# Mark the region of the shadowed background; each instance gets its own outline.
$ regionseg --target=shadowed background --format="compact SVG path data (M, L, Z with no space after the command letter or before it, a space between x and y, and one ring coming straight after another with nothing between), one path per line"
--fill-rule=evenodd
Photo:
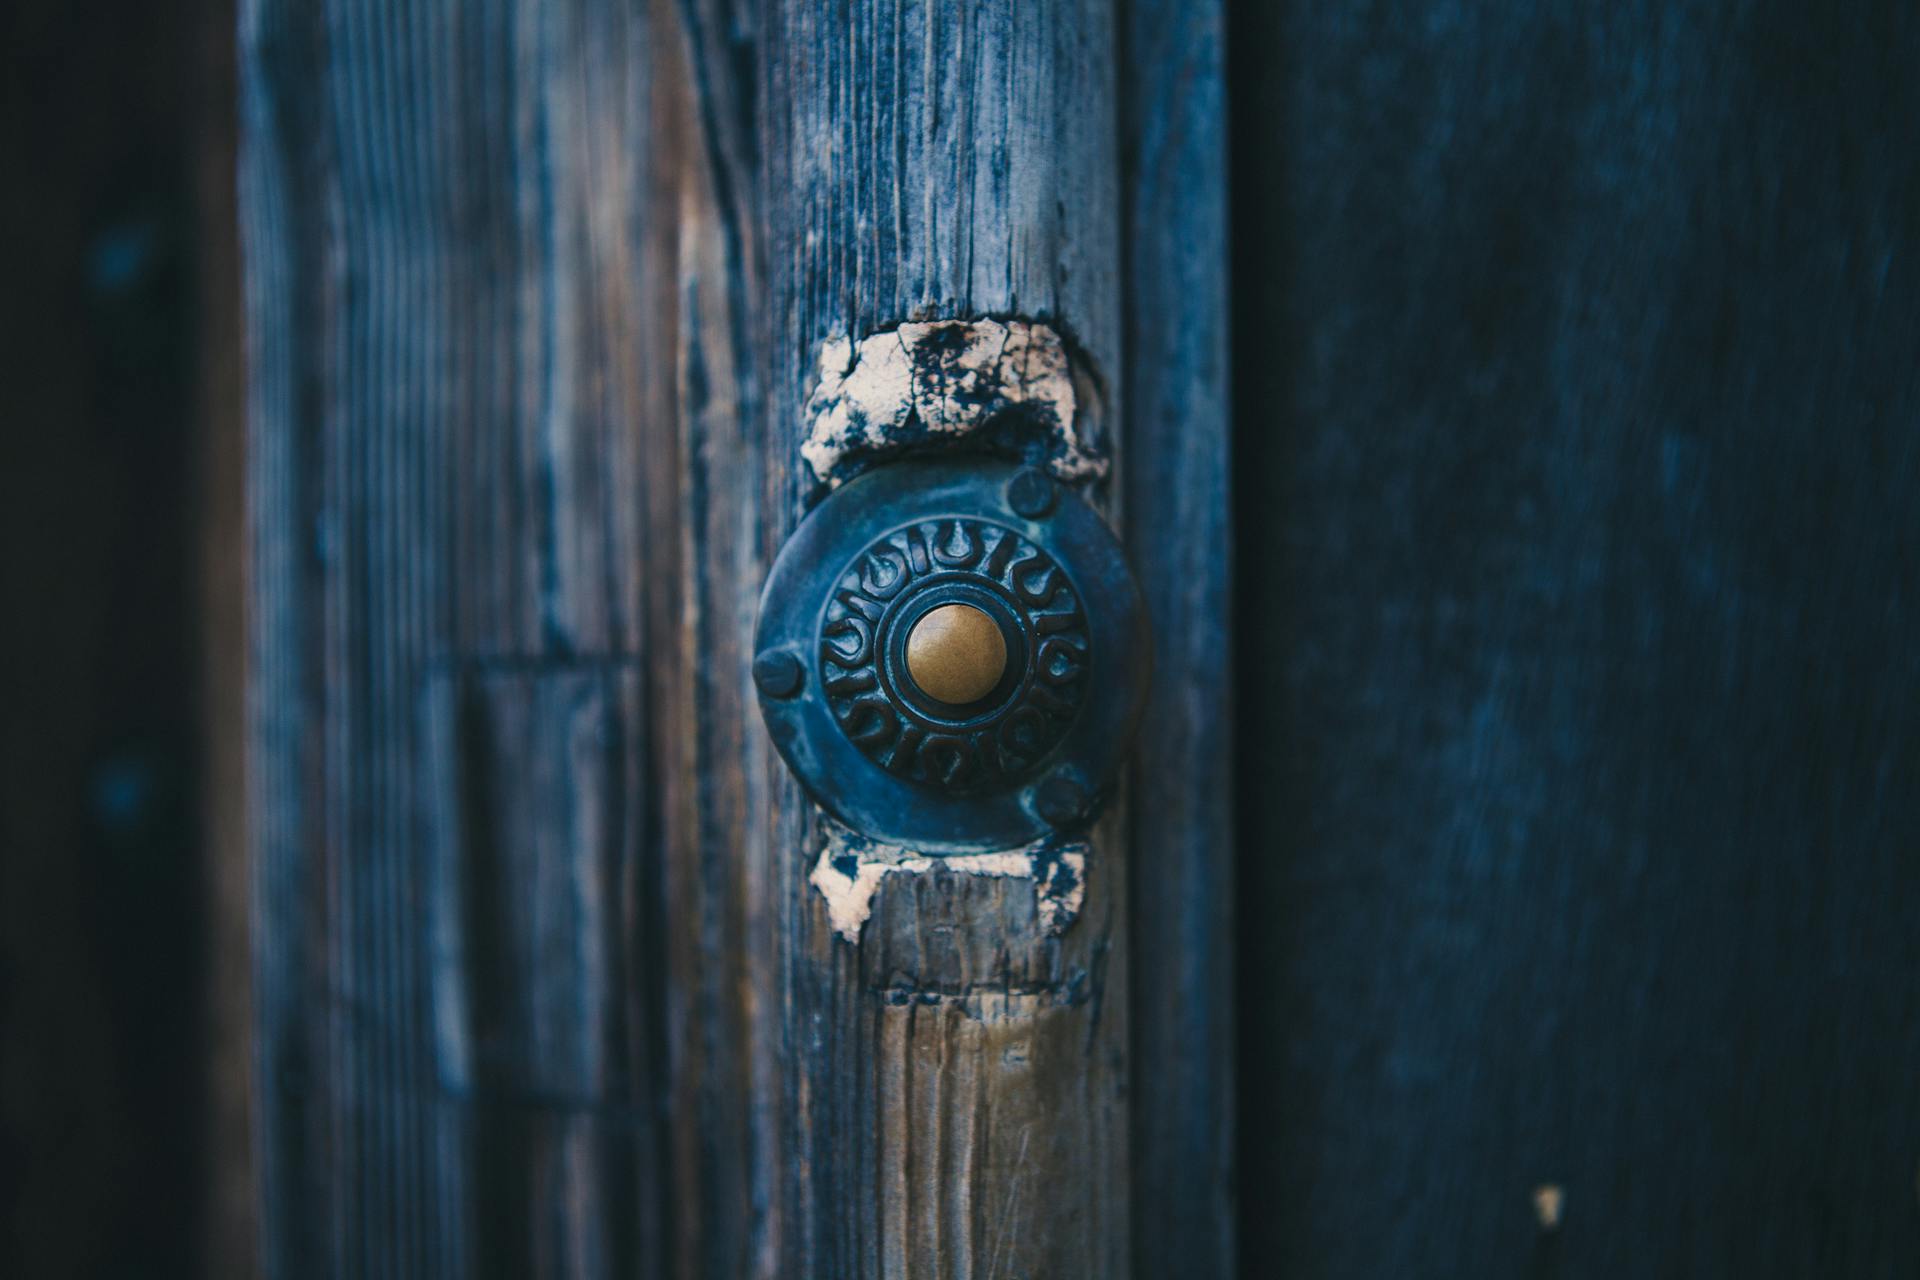
M240 583L236 250L232 226L231 12L224 3L20 0L0 18L6 64L0 123L0 357L6 372L0 448L0 646L8 678L0 731L0 1271L12 1276L243 1274L250 1245L244 1117L244 875L235 838Z

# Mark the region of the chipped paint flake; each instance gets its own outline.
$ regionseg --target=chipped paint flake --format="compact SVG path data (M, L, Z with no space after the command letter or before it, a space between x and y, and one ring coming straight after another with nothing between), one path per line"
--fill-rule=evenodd
M1083 843L1060 845L1043 842L1020 849L979 854L936 857L870 841L829 822L826 844L808 880L822 893L834 931L849 942L857 942L883 880L891 874L924 874L939 868L952 873L1029 879L1034 882L1039 920L1047 933L1059 935L1075 921L1084 901L1087 846Z
M1012 422L1023 430L1023 444L1041 441L1047 467L1062 481L1085 481L1105 475L1107 465L1093 445L1099 398L1089 371L1076 369L1059 334L1046 324L983 319L902 324L858 341L839 336L822 344L819 381L806 405L808 432L800 451L818 479L833 485L846 478L847 461L938 439L955 439Z

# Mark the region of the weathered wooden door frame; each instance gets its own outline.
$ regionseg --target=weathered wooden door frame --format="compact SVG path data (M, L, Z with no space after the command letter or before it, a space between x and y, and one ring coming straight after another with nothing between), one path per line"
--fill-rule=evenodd
M265 1260L272 1274L1227 1275L1234 1267L1231 1209L1230 698L1224 100L1218 4L867 4L401 4L249 0L242 16L253 602L249 768ZM1155 626L1159 672L1126 799L1095 832L1078 921L1046 929L1030 878L893 868L851 943L810 881L826 833L769 748L752 703L748 649L760 580L823 479L800 453L823 351L911 323L989 320L1046 325L1075 352L1078 432L1111 470L1091 486L1132 549Z

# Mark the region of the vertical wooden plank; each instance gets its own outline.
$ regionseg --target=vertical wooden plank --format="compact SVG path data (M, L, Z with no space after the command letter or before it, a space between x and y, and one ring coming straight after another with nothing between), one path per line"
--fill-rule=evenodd
M1879 1276L1915 1273L1920 1046L1920 559L1920 146L1920 12L1909 6L1591 0L1563 6L1292 4L1235 6L1240 368L1246 623L1267 656L1245 664L1244 778L1265 792L1247 814L1244 901L1269 913L1248 935L1247 1055L1266 1078L1243 1092L1250 1176L1245 1248L1278 1275Z
M250 737L264 1258L273 1275L633 1274L660 1269L665 1219L657 1126L657 966L647 965L659 849L648 841L646 712L635 672L644 654L640 324L650 132L645 14L612 4L294 4L258 0L242 10L245 131L240 200L246 247L254 612Z
M774 1072L783 1050L769 1016L778 986L768 908L768 746L760 735L747 681L752 616L766 562L759 340L759 225L752 16L727 3L652 1L658 56L653 90L655 155L648 181L654 229L647 242L646 417L647 536L657 555L648 579L648 682L658 830L665 856L661 889L667 929L651 959L666 976L662 1039L671 1070L668 1088L671 1273L684 1278L783 1274L771 1187L784 1174L775 1142L778 1097Z
M314 434L319 370L305 369L302 354L317 337L319 230L319 139L311 97L318 40L318 11L269 6L241 7L242 136L238 186L245 270L248 513L251 560L247 812L253 867L256 1128L261 1161L262 1269L278 1276L324 1275L332 1258L326 1228L334 1195L320 1168L319 1109L308 1102L317 1039L300 1017L307 1002L302 959L321 928L322 896L303 892L312 878L301 873L318 856L305 847L305 759L316 707L304 655L301 554L317 531L300 496L301 469L295 449Z
M1156 675L1132 775L1133 1191L1136 1203L1153 1209L1135 1218L1135 1269L1139 1276L1225 1277L1235 1273L1233 955L1235 696L1228 313L1227 160L1223 9L1215 0L1138 0L1126 7L1123 125L1126 224L1125 525L1156 636Z
M775 773L761 891L778 946L776 1032L785 1057L778 1237L782 1275L1125 1275L1128 1227L1125 834L1117 821L1098 831L1081 921L1056 939L1037 920L1032 882L935 871L887 877L856 945L837 937L806 877L823 835L791 781ZM1119 201L1113 15L1107 3L773 3L765 17L760 104L765 235L765 554L794 524L815 482L797 454L822 343L863 338L906 321L1015 316L1046 321L1072 339L1090 386L1083 431L1100 444L1120 399Z
M778 986L768 908L768 747L759 733L746 675L753 612L766 562L759 339L760 258L752 14L725 3L655 1L652 12L662 36L656 86L658 155L649 181L660 233L648 241L655 325L649 340L649 378L648 528L655 547L673 546L673 559L650 578L649 639L657 659L649 664L668 929L656 958L668 976L663 1034L670 1063L672 1273L686 1279L783 1273L771 1187L784 1173L775 1143L778 1098L774 1072L783 1050L769 1016Z

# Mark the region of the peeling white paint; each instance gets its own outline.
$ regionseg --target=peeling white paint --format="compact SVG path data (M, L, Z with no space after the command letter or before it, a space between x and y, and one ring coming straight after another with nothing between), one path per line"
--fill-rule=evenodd
M856 874L849 876L834 867L831 847L824 850L809 878L825 899L831 924L835 932L848 941L857 942L862 928L871 914L872 901L882 878L896 867L882 863L859 862Z
M930 438L957 438L994 424L1013 411L1047 439L1050 471L1065 482L1104 476L1107 464L1091 443L1099 404L1089 376L1075 369L1060 335L1049 326L1032 322L983 320L906 323L858 341L839 336L822 344L819 381L806 404L808 431L800 451L819 480L838 485L840 464L850 455L903 448Z
M866 840L829 822L826 844L809 878L825 900L833 930L849 942L857 942L883 880L891 874L924 874L937 868L955 873L1033 880L1038 913L1043 928L1050 934L1060 934L1076 920L1084 900L1087 847L1083 842L1054 847L1043 843L1008 851L936 857Z

